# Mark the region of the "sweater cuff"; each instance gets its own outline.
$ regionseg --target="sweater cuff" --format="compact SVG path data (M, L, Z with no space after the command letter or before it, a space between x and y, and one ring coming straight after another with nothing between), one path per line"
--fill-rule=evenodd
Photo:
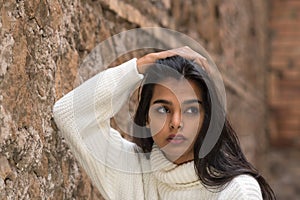
M121 71L120 75L121 74L128 76L129 77L125 79L129 81L129 83L134 82L143 78L144 76L144 75L139 73L137 67L137 58L134 58L130 60L126 62L125 62L119 66L118 67Z

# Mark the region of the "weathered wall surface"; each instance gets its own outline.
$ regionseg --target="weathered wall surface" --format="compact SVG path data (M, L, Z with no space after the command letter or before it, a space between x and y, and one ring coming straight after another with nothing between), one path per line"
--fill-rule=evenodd
M283 146L287 145L300 146L300 78L300 39L299 41L300 33L300 2L291 0L283 1L273 0L270 15L270 51L271 51L268 71L270 72L268 75L268 85L269 89L268 96L268 100L271 110L270 126L272 139L274 143Z
M300 159L300 95L300 34L300 1L287 0L285 1L273 0L270 13L269 25L270 29L270 39L269 43L270 51L270 59L268 65L268 89L269 121L269 130L272 142L274 146L268 158L270 166L269 172L272 174L270 181L274 184L274 189L279 191L278 196L279 199L295 199L300 197L300 169L299 165Z
M101 195L96 190L75 160L60 136L52 119L52 107L54 102L73 88L79 65L86 55L100 42L112 35L135 27L158 26L174 29L187 34L201 43L212 55L224 75L224 80L227 90L228 108L233 124L240 136L243 147L249 159L258 167L266 171L268 167L267 163L260 162L266 154L267 146L265 127L265 80L264 75L266 62L265 58L266 52L266 26L267 6L265 2L253 0L242 3L238 0L222 1L218 0L206 1L164 0L148 1L110 0L86 1L36 0L28 1L0 0L0 114L0 199L101 199Z

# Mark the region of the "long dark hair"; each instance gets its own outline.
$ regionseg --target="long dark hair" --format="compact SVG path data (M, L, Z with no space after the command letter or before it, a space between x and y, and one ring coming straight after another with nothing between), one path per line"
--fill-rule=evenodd
M205 71L197 64L191 61L178 56L175 56L164 59L157 60L156 64L150 67L146 73L140 96L139 102L134 119L135 124L133 128L133 141L142 149L144 153L150 153L154 142L151 136L150 130L145 126L148 119L148 113L155 84L167 77L170 77L178 79L182 77L195 82L202 91L203 105L205 112L203 123L193 148L194 154L194 167L200 181L207 187L220 187L220 188L237 176L243 174L248 174L254 177L258 182L262 191L263 199L276 199L271 187L252 165L247 160L241 150L239 142L236 134L229 122L226 118L221 128L221 132L219 137L211 151L202 158L198 156L204 139L208 132L209 125L211 120L218 120L217 118L211 116L219 116L225 113L224 110L220 104L216 105L217 109L213 110L219 114L215 115L212 112L212 98L216 98L215 90L210 90L215 86Z

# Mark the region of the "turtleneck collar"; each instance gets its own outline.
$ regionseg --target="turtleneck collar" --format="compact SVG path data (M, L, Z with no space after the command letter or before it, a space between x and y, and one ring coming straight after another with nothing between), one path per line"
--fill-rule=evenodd
M153 173L155 177L159 182L164 183L170 186L171 187L179 188L183 188L197 186L201 185L198 177L195 171L194 166L194 161L192 161L178 165L168 160L164 155L162 151L158 148L156 144L154 144L152 150L150 158L151 165Z

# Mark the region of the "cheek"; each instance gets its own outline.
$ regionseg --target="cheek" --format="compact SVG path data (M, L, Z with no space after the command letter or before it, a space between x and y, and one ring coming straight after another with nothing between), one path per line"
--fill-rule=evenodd
M200 131L202 126L203 120L201 117L197 118L187 118L184 123L184 132L190 135L191 136L192 136L196 137Z
M158 134L159 132L163 131L164 128L166 128L166 124L167 118L165 115L161 115L153 114L149 113L149 127L151 131L152 136L154 136Z

